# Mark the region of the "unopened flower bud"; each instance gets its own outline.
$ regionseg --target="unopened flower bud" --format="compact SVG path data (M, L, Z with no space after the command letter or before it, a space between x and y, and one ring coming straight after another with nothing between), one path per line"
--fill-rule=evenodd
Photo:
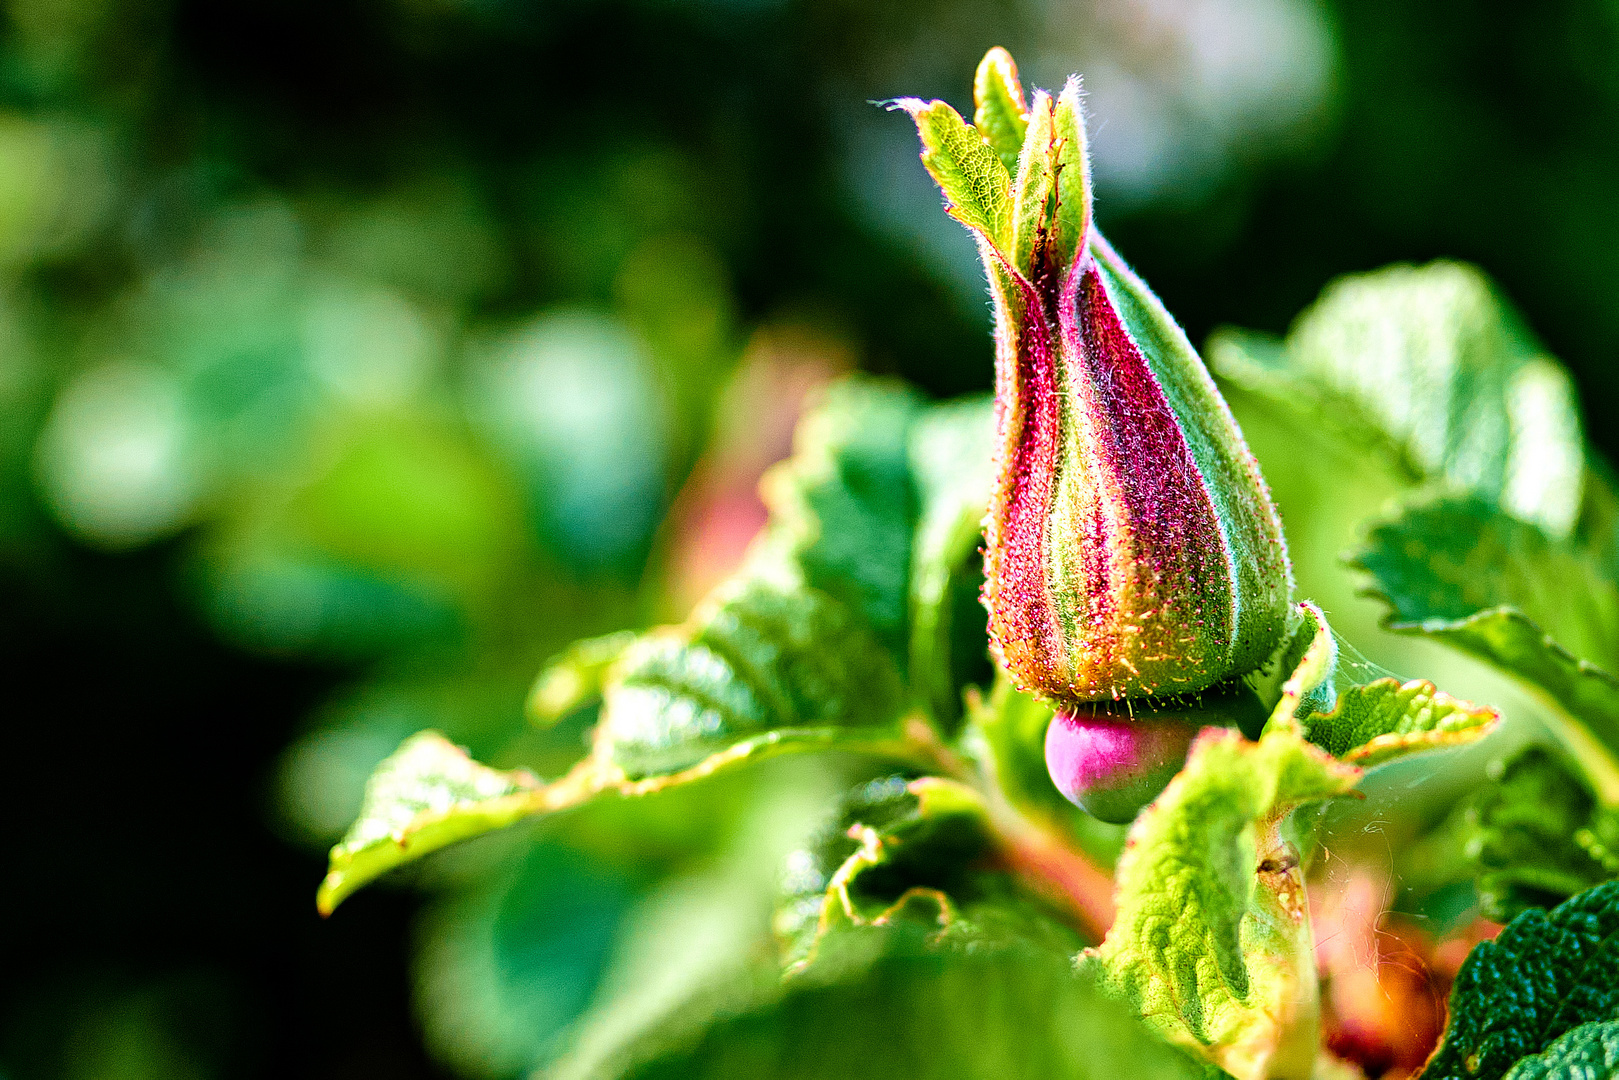
M924 144L923 161L948 197L950 213L976 232L995 300L998 481L986 525L986 588L992 646L1017 682L1061 705L1196 692L1257 669L1281 640L1293 585L1281 525L1258 467L1197 352L1159 301L1104 240L1091 219L1091 188L1077 78L1056 99L1040 90L1027 105L1010 57L998 48L987 55L976 80L976 127L942 102L900 101L916 121Z

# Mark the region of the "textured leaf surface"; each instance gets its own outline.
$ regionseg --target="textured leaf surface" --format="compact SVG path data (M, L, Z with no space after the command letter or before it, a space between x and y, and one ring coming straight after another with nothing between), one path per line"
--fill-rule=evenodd
M1593 555L1568 542L1551 541L1541 530L1506 515L1477 497L1442 497L1408 505L1393 520L1376 525L1354 563L1372 574L1400 624L1463 620L1486 609L1511 607L1533 621L1575 655L1600 661L1619 656L1619 588Z
M542 785L525 771L503 772L478 764L437 732L423 732L410 738L378 768L368 782L361 814L342 841L331 850L329 873L320 888L316 904L327 914L350 892L391 868L453 842L516 822L532 810L533 798Z
M893 653L904 655L912 546L919 507L911 472L910 430L923 409L920 396L898 385L852 379L829 387L822 403L806 417L795 434L793 457L769 474L761 488L771 512L772 527L790 560L800 566L806 583L833 596L859 615Z
M1391 627L1444 641L1517 677L1548 696L1556 707L1548 717L1605 804L1619 806L1619 680L1548 634L1538 615L1599 658L1616 655L1619 639L1615 613L1619 594L1590 558L1566 544L1547 540L1539 531L1496 512L1477 500L1446 498L1409 507L1400 516L1371 530L1354 563L1372 575L1376 590L1392 607Z
M1619 813L1599 807L1577 778L1543 747L1531 747L1491 776L1493 780L1474 795L1464 810L1465 852L1476 871L1480 908L1486 917L1503 923L1530 907L1550 907L1599 883L1619 876Z
M1357 448L1378 447L1415 483L1438 481L1451 488L1470 491L1558 537L1571 531L1581 504L1585 451L1572 384L1477 268L1439 261L1422 267L1400 266L1338 280L1296 321L1285 343L1257 334L1222 330L1209 344L1208 363L1225 380L1296 415L1301 411Z
M1005 254L1011 250L1012 220L1011 175L1008 166L974 126L968 125L953 108L943 101L924 102L910 97L895 103L913 117L923 144L922 161L948 200L948 213L976 232L995 249Z
M1292 675L1283 686L1281 696L1266 730L1294 728L1338 759L1367 769L1416 752L1466 743L1485 735L1500 721L1496 711L1453 698L1425 680L1405 681L1381 674L1337 639L1319 609L1308 603L1299 605L1303 617L1291 648L1283 650L1282 664L1298 656ZM1297 645L1307 639L1309 643L1300 655Z
M1619 1020L1584 1024L1562 1036L1542 1053L1522 1060L1507 1076L1508 1080L1601 1080L1619 1075Z
M1136 822L1116 871L1118 918L1103 945L1087 961L1102 970L1105 982L1174 1041L1199 1050L1237 1077L1264 1077L1291 1032L1303 1031L1309 1054L1314 1055L1315 993L1313 959L1297 851L1282 829L1283 819L1295 806L1348 792L1361 774L1286 730L1270 731L1254 744L1232 730L1207 729L1194 744L1185 768Z
M808 971L790 980L761 979L751 992L697 999L654 1032L605 1060L557 1071L558 1080L767 1077L789 1080L838 1077L842 1080L888 1080L898 1074L916 1080L1001 1080L1008 1077L1040 1077L1049 1080L1115 1080L1122 1076L1204 1077L1206 1068L1157 1039L1138 1019L1073 973L1066 956L1023 947L942 947L930 944L922 927L909 926L845 930Z
M1581 894L1547 913L1534 908L1513 920L1494 941L1479 943L1463 964L1451 993L1449 1026L1438 1049L1421 1076L1426 1080L1492 1080L1505 1075L1523 1058L1545 1052L1552 1043L1582 1024L1619 1018L1619 882L1609 882Z
M924 928L934 944L995 946L1020 941L1059 956L1071 956L1084 941L1029 896L1023 895L1000 862L982 798L969 787L936 776L911 780L893 777L870 782L853 792L827 827L805 848L789 856L775 927L783 942L789 971L799 971L811 962L823 940L852 926L912 924Z
M771 754L841 748L911 762L917 749L901 728L900 717L912 699L935 706L942 722L954 719L965 679L986 666L961 637L983 639L977 604L977 524L987 483L973 448L988 440L986 400L928 408L909 390L863 379L834 386L797 435L794 457L768 477L771 526L738 574L715 591L679 626L582 642L555 660L534 686L529 707L536 720L548 723L600 696L603 704L590 756L548 786L525 776L523 790L456 804L443 822L424 817L403 844L392 839L394 818L416 823L407 774L431 788L438 765L450 776L505 776L476 765L442 739L407 744L376 778L376 798L334 855L332 874L321 896L324 910L377 874L445 843L608 793L633 796L700 779ZM901 666L911 658L917 689L906 687ZM429 745L440 759L424 759Z
M605 692L596 748L633 778L685 769L747 737L771 730L885 725L897 719L903 702L902 686L893 659L862 621L836 600L806 585L746 578L710 597L683 627L646 635L626 653Z

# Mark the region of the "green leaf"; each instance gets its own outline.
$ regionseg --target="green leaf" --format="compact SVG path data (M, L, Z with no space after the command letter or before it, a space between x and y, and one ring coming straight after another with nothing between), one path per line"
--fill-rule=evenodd
M1021 892L1014 878L1002 867L983 797L965 785L935 776L909 780L896 775L862 785L845 800L838 813L806 847L789 856L775 926L789 971L800 971L812 962L822 940L850 927L912 923L925 927L934 943L1002 943L1015 940L1037 945L1057 955L1072 955L1084 941L1035 900Z
M746 740L778 731L788 738L836 739L837 728L885 729L869 738L891 737L905 699L894 660L860 619L833 598L785 575L777 579L746 576L725 586L703 603L685 625L645 635L623 655L605 692L595 751L633 778L669 774L691 767Z
M1025 108L1025 99L1015 61L1005 49L996 46L987 52L976 71L974 85L975 112L973 123L984 139L1002 160L1009 174L1017 173L1020 150L1024 143L1028 119Z
M804 419L795 435L793 457L767 475L761 488L771 512L771 527L786 556L801 568L806 583L831 595L859 614L894 655L902 657L907 644L909 581L919 503L911 475L910 426L923 413L920 395L899 385L856 379L829 386L821 404Z
M900 666L915 648L921 696L938 707L946 724L959 712L961 688L984 660L960 643L977 613L976 521L987 498L986 463L968 459L987 438L988 412L983 399L927 410L914 392L881 383L852 380L829 389L824 403L801 425L793 458L772 472L765 489L773 515L766 535L737 575L720 587L680 626L583 642L563 654L534 684L530 711L540 723L557 719L601 694L602 705L590 756L549 786L527 778L527 793L483 810L458 806L454 828L434 827L432 845L385 842L370 819L400 813L395 760L377 776L380 794L338 849L322 904L328 909L355 887L398 864L450 841L610 793L632 797L701 779L775 753L848 749L911 763L933 760L900 723L909 699ZM441 738L432 743L447 769L482 770ZM431 781L419 747L403 758Z
M1589 556L1568 544L1549 540L1538 530L1497 513L1476 499L1443 498L1406 508L1397 518L1374 527L1352 563L1372 575L1374 592L1391 606L1390 628L1443 641L1515 676L1548 701L1552 730L1567 747L1604 805L1619 806L1619 679L1556 641L1534 617L1538 614L1595 656L1612 656L1619 647L1619 594Z
M975 680L987 683L990 672L987 650L987 615L979 600L983 577L981 561L982 525L994 479L992 401L987 396L962 399L930 408L912 428L909 455L921 506L915 534L910 572L911 635L909 672L915 695L947 727L962 715L961 687Z
M529 844L523 855L503 862L497 874L429 905L418 927L414 971L416 1011L425 1041L436 1058L468 1077L519 1076L556 1053L563 1034L592 1001L611 955L620 924L638 898L633 880L595 853L588 854L550 842Z
M1297 645L1307 638L1309 642L1283 689L1266 730L1293 729L1340 760L1368 769L1416 752L1472 742L1493 730L1500 720L1497 711L1453 698L1425 680L1404 681L1382 674L1336 637L1319 609L1309 602L1298 605L1303 618L1289 646L1282 651L1284 665L1297 653Z
M1463 808L1465 854L1476 870L1480 909L1486 917L1502 923L1530 907L1549 907L1606 880L1619 877L1619 813L1599 807L1580 781L1543 747L1530 747L1506 765L1491 766L1492 783L1481 788Z
M1427 1080L1494 1080L1507 1074L1522 1058L1543 1053L1560 1037L1583 1024L1619 1018L1619 912L1619 882L1609 882L1582 893L1548 913L1532 909L1515 918L1495 940L1478 944L1461 967L1451 993L1448 1026L1439 1047L1421 1075Z
M952 107L941 101L924 102L913 98L896 100L895 105L911 114L923 143L922 161L948 200L947 212L980 235L992 248L1004 254L1011 251L1012 214L1011 175L1008 166L974 126L968 125Z
M316 898L320 912L327 915L351 892L395 866L462 839L511 824L530 813L546 789L527 771L502 772L480 765L438 733L428 731L411 737L375 771L368 782L360 817L330 853L330 868Z
M1522 1060L1507 1075L1507 1080L1592 1080L1619 1075L1619 1020L1584 1024L1562 1036L1542 1053Z
M1287 730L1271 730L1255 743L1230 730L1208 729L1194 743L1185 768L1136 822L1116 871L1118 916L1102 947L1087 954L1085 963L1172 1041L1198 1051L1242 1080L1309 1068L1317 1043L1317 1004L1313 952L1297 845L1288 833L1286 817L1296 806L1349 792L1360 775Z
M1206 1069L1158 1039L1135 1017L1073 973L1065 956L1023 946L939 947L920 926L854 928L836 935L808 971L784 982L764 976L749 985L692 1000L652 1032L595 1062L574 1062L552 1074L557 1080L631 1080L767 1077L784 1080L836 1077L845 1080L889 1080L898 1073L912 1080L996 1080L1007 1077L1040 1077L1044 1080L1116 1080L1117 1076L1204 1077Z
M633 631L620 632L578 641L547 663L533 684L526 702L526 711L533 722L542 726L551 726L581 708L600 698L606 678L612 666L639 636Z
M1591 553L1570 542L1553 540L1539 529L1510 517L1477 497L1438 497L1404 506L1396 518L1375 525L1352 564L1370 573L1399 623L1456 622L1491 608L1513 608L1540 626L1573 654L1596 659L1619 655L1619 587Z
M1378 449L1414 484L1433 482L1474 493L1553 536L1567 536L1579 514L1586 456L1572 383L1480 271L1463 263L1437 262L1422 267L1398 266L1335 281L1295 323L1285 342L1241 331L1221 330L1209 341L1208 363L1226 382L1294 415L1301 414L1358 449Z

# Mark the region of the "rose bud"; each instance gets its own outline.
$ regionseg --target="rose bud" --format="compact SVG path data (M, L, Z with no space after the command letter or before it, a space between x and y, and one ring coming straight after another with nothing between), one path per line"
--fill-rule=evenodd
M1082 703L1195 692L1250 672L1263 663L1282 638L1293 586L1281 525L1263 479L1226 404L1185 334L1145 284L1124 263L1096 230L1077 77L1055 99L1041 90L1026 104L1011 57L998 48L986 56L975 83L975 127L942 102L900 101L919 126L925 164L948 198L950 212L975 232L989 277L996 315L997 484L986 523L986 586L992 649L1019 685L1071 710Z
M1204 725L1238 727L1253 733L1263 722L1266 714L1253 694L1238 683L1233 690L1203 694L1199 700L1148 709L1148 702L1076 705L1059 711L1048 726L1045 743L1046 763L1053 782L1068 800L1103 821L1118 823L1130 822L1142 808L1155 799L1184 764L1192 740Z

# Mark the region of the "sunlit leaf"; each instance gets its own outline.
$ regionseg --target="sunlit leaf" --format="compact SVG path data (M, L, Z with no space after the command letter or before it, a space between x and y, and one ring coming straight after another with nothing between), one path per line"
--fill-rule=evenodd
M1391 606L1390 627L1440 640L1506 671L1541 692L1554 706L1548 718L1605 805L1619 804L1619 679L1554 638L1537 618L1544 618L1601 659L1612 655L1619 640L1619 592L1586 555L1472 499L1442 499L1406 508L1399 516L1372 529L1354 564L1372 574L1375 591Z
M1019 153L1025 141L1025 132L1028 122L1027 108L1017 66L1009 53L1004 48L996 47L989 50L980 63L975 75L974 88L975 109L973 123L984 139L1000 157L1009 173L1017 173Z
M633 777L668 773L689 767L739 741L774 729L871 728L895 723L903 704L902 686L893 659L863 622L836 600L802 583L743 577L706 600L684 626L644 636L622 656L605 691L597 749Z
M1171 1040L1198 1051L1242 1080L1307 1069L1316 1051L1316 994L1313 952L1298 851L1286 820L1296 806L1349 792L1361 773L1286 730L1270 730L1256 744L1229 730L1209 729L1195 741L1185 768L1136 822L1116 871L1118 918L1102 946L1087 955L1086 966Z
M1381 675L1338 641L1318 608L1302 603L1303 619L1294 641L1310 640L1283 690L1266 730L1294 728L1337 758L1363 768L1371 768L1412 753L1470 742L1492 731L1500 720L1497 711L1453 698L1425 680L1402 681L1392 676Z
M1010 169L975 128L965 122L953 108L943 101L924 102L913 98L899 99L894 105L908 112L916 123L923 145L922 161L946 197L948 213L979 234L984 241L1003 254L1011 250L1012 210Z
M1421 267L1399 266L1335 281L1295 323L1284 343L1259 334L1223 330L1211 340L1207 353L1211 368L1231 384L1336 433L1356 449L1376 449L1413 483L1434 483L1474 493L1553 536L1567 536L1579 513L1586 455L1573 388L1567 374L1548 356L1481 272L1465 264L1438 262Z
M328 873L319 890L317 906L327 914L355 889L395 866L462 839L511 824L531 812L542 785L527 771L502 772L480 765L438 733L425 731L408 739L369 779L360 816L340 843L332 849Z

